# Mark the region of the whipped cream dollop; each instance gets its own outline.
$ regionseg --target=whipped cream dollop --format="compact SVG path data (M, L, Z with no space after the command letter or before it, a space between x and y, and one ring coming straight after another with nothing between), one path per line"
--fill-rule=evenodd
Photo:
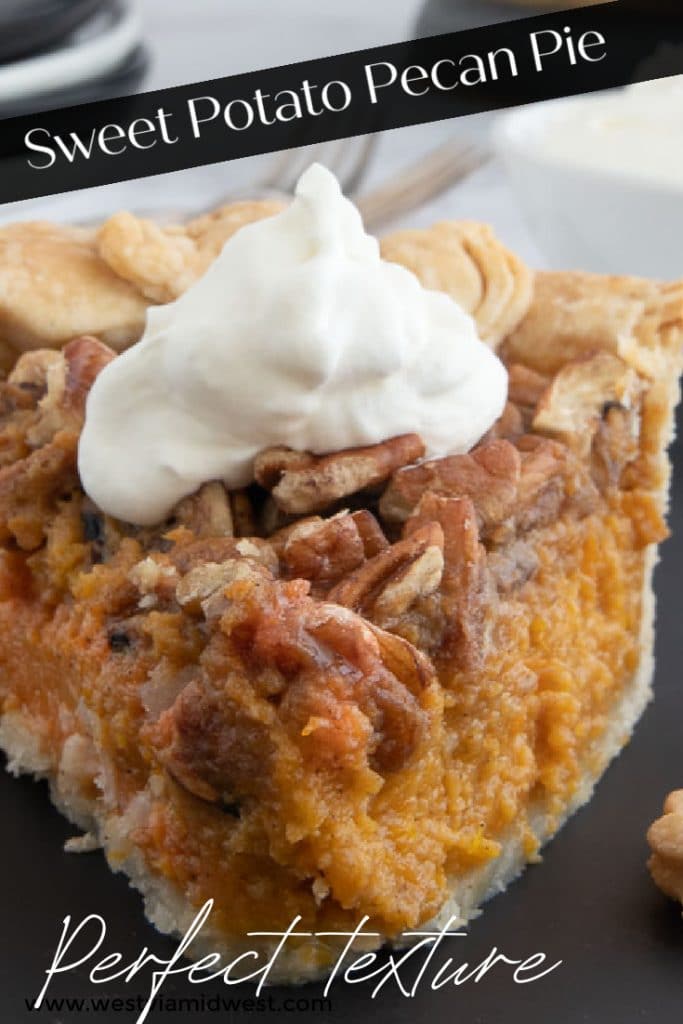
M683 76L678 76L635 84L626 88L575 100L561 102L556 116L551 116L541 138L541 145L545 154L565 164L599 170L683 189Z
M245 486L252 480L253 459L259 451L277 444L321 454L376 443L404 433L419 433L431 455L469 451L502 413L507 393L507 373L502 363L478 337L474 321L448 295L425 289L409 270L381 259L378 242L365 233L359 212L343 195L333 174L315 164L300 179L294 201L280 214L246 226L233 236L202 278L173 303L149 309L143 338L102 370L89 394L79 450L79 472L86 493L107 513L142 526L161 521L178 501L209 480L222 480L230 489Z

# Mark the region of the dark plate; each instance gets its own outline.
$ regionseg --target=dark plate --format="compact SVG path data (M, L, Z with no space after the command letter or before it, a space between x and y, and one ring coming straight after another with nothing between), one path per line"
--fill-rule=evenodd
M82 24L98 11L108 6L111 0L0 0L0 63L7 62L45 49L57 43Z
M647 875L645 831L659 813L664 793L683 784L681 659L683 654L680 603L683 562L683 447L677 446L672 515L673 538L665 544L656 579L659 598L656 698L638 728L634 740L606 774L589 806L578 813L546 850L543 863L528 869L506 894L493 900L465 938L449 939L454 965L480 963L494 948L519 960L539 951L563 965L539 983L518 985L506 969L494 970L479 982L430 991L429 977L411 1000L389 985L372 1001L367 985L352 987L340 982L330 993L331 1008L321 1013L300 1002L293 1018L339 1022L369 1020L385 1024L678 1024L683 1003L683 923L679 909L658 893ZM140 899L121 876L110 874L100 853L79 856L63 854L60 846L74 831L50 805L44 785L1 775L0 786L3 828L2 936L0 951L0 1019L11 1024L44 1020L53 1024L76 1024L92 1016L66 1009L29 1013L24 1004L40 990L67 913L75 923L91 912L103 915L109 928L100 955L119 950L128 964L147 946L160 957L169 957L175 946L144 923ZM249 1019L287 1019L285 999L320 998L322 986L265 990L273 1008L255 1014L247 1008L210 1012L210 999L249 999L254 993L249 986L195 985L170 977L161 992L169 999L205 999L208 1010L173 1010L173 1003L147 1019L188 1024ZM93 987L83 967L53 981L50 996L146 998L149 979ZM120 1008L91 1014L101 1024L132 1024L139 1011ZM84 955L86 942L73 955Z

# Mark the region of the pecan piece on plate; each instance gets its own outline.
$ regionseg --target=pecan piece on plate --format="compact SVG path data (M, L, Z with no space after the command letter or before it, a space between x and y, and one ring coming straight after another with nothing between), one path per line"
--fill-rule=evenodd
M418 435L402 435L373 446L345 450L327 455L319 456L282 449L270 450L258 455L255 464L255 474L258 482L272 490L272 496L279 510L287 514L302 515L323 510L351 495L382 483L398 468L413 462L424 456L425 446Z
M669 795L664 805L664 815L650 827L647 836L652 853L648 866L656 885L668 896L683 903L683 790L678 790Z

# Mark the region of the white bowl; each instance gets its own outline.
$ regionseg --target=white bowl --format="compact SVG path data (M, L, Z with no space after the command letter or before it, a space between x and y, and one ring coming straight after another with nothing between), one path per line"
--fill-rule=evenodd
M543 134L554 119L561 117L575 100L562 100L517 109L501 117L494 128L494 145L505 164L518 199L549 267L553 269L579 269L602 273L631 274L669 280L683 277L683 174L680 187L630 175L627 167L621 172L573 166L543 151Z

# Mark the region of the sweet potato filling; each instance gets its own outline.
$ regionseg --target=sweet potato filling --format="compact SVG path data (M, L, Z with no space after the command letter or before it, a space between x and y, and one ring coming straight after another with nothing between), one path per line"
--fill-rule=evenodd
M113 778L83 778L85 790L95 796L102 787L112 787L117 799L110 813L125 815L137 799L143 819L131 836L156 870L180 886L196 906L213 897L220 926L233 933L286 924L299 912L309 927L347 927L368 911L390 932L425 921L441 904L446 871L460 871L494 858L508 829L537 800L559 814L574 791L593 743L604 732L606 715L637 667L641 585L644 566L643 540L629 517L608 509L577 522L567 517L542 532L536 545L540 563L536 576L499 610L489 657L479 671L460 671L444 679L445 708L434 693L429 710L436 721L418 764L382 779L366 768L342 795L350 820L339 820L340 795L335 786L302 776L298 762L281 760L282 794L260 794L248 813L202 800L162 772L145 740L144 687L157 659L162 656L171 675L192 664L203 643L180 615L151 613L143 627L150 646L133 657L108 624L113 590L127 587L127 570L137 557L133 542L115 566L99 569L107 600L90 590L92 571L77 584L77 600L51 609L21 595L25 587L25 558L3 556L1 604L3 711L25 715L55 770L69 735L93 730ZM274 837L267 818L281 821L282 832ZM381 855L387 880L377 884ZM59 546L52 555L70 561L66 550Z
M662 405L626 384L604 409L588 409L576 450L571 437L553 438L552 397L560 384L517 370L518 400L472 455L396 467L394 452L420 453L419 441L391 442L390 455L363 450L362 482L356 491L328 458L278 452L262 459L254 493L228 496L219 483L203 488L156 530L136 530L94 510L73 476L78 417L86 387L77 387L79 370L109 358L89 339L65 350L66 370L56 399L39 366L25 367L5 386L4 450L0 447L0 686L5 746L8 736L30 736L34 763L56 780L56 796L86 828L94 820L112 865L130 870L137 857L197 906L214 899L213 925L226 935L286 927L298 914L308 930L350 930L364 914L386 935L426 922L445 902L448 879L494 861L512 830L523 838L528 859L537 853L532 818L541 813L557 828L589 765L597 773L608 718L639 666L643 584L654 544L667 535L653 491L659 485L648 439ZM532 429L534 401L550 425L544 433ZM320 518L319 474L326 480L325 518ZM622 386L622 365L600 367Z

